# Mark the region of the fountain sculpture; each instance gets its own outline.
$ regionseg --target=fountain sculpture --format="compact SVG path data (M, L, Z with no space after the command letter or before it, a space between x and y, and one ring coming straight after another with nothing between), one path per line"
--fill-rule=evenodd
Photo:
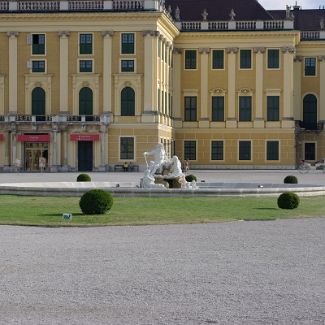
M141 179L140 186L142 188L162 188L160 189L169 188L196 189L196 183L192 182L190 183L186 181L185 176L182 171L180 159L175 155L169 159L162 144L157 144L152 150L148 152L144 152L144 156L147 168L144 173L144 177ZM155 160L151 160L148 164L147 156L152 156Z

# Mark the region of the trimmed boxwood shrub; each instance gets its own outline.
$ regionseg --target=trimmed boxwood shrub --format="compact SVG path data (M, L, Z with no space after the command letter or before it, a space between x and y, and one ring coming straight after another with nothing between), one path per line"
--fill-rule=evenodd
M291 184L298 184L298 180L296 176L290 175L288 176L286 176L284 180L284 183Z
M77 178L77 182L89 182L91 181L91 177L87 174L79 174Z
M293 209L297 208L300 202L299 196L296 194L292 192L283 192L278 198L277 203L279 208L284 209Z
M187 182L191 182L194 181L192 180L197 181L197 177L194 175L187 175L185 178Z
M109 210L110 210L113 204L113 198L110 192L105 192L105 191L100 189L94 189L84 193L79 202L79 205L81 209L84 214L104 214Z

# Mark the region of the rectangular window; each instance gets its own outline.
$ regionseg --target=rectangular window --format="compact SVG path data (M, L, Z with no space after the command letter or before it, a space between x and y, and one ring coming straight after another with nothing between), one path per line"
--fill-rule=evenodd
M82 54L92 54L93 50L93 35L91 34L80 34L79 37L79 53Z
M251 121L252 117L252 97L250 96L240 96L239 99L239 121Z
M120 140L120 159L122 160L126 159L127 160L133 160L134 158L134 138L132 137L121 137Z
M316 144L313 142L309 142L311 143L305 143L304 147L305 149L305 160L316 160Z
M224 121L224 97L222 96L213 96L212 99L212 121Z
M222 141L212 141L211 144L211 160L224 160L224 142Z
M251 141L239 141L239 160L251 160Z
M134 72L134 60L121 60L121 72Z
M267 160L279 160L279 142L277 141L267 141Z
M135 38L134 33L122 33L121 36L121 53L124 54L134 54L135 52Z
M45 72L45 61L43 60L33 60L32 63L32 72Z
M305 58L305 76L316 76L316 58Z
M197 54L196 50L185 50L185 69L196 69L197 67L196 58Z
M196 141L184 141L184 159L187 160L196 160Z
M251 59L251 50L240 50L240 69L250 69L252 68Z
M184 98L184 104L185 110L184 114L185 118L185 121L196 121L197 119L197 97L195 96L187 96L185 97Z
M44 55L45 53L45 34L32 34L32 54L35 55Z
M279 69L280 65L280 59L279 61L280 55L279 49L269 49L268 52L268 69Z
M79 63L79 72L92 72L93 70L92 64L93 64L92 60L80 60Z
M267 96L267 121L279 121L279 96Z
M212 69L224 69L224 51L222 50L213 50L212 55Z

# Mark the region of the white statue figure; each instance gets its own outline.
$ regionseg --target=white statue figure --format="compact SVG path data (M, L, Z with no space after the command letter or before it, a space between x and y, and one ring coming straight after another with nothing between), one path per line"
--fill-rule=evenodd
M153 176L151 175L149 167L144 173L144 177L141 180L140 187L143 188L164 188L166 187L162 184L155 184L155 180Z
M163 146L163 144L157 144L154 149L149 152L144 152L144 157L149 171L151 176L153 176L156 172L167 160L167 158L165 150ZM154 161L150 161L150 163L148 166L147 157L150 155L154 157Z
M164 164L169 170L169 172L166 176L165 174L165 178L169 179L174 178L181 176L185 176L184 175L182 172L181 163L178 157L174 155L171 159Z

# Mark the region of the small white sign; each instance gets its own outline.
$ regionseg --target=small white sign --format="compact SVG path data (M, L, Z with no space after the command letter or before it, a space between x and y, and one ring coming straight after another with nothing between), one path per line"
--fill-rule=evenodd
M66 220L72 220L72 214L70 213L63 213L63 219Z

